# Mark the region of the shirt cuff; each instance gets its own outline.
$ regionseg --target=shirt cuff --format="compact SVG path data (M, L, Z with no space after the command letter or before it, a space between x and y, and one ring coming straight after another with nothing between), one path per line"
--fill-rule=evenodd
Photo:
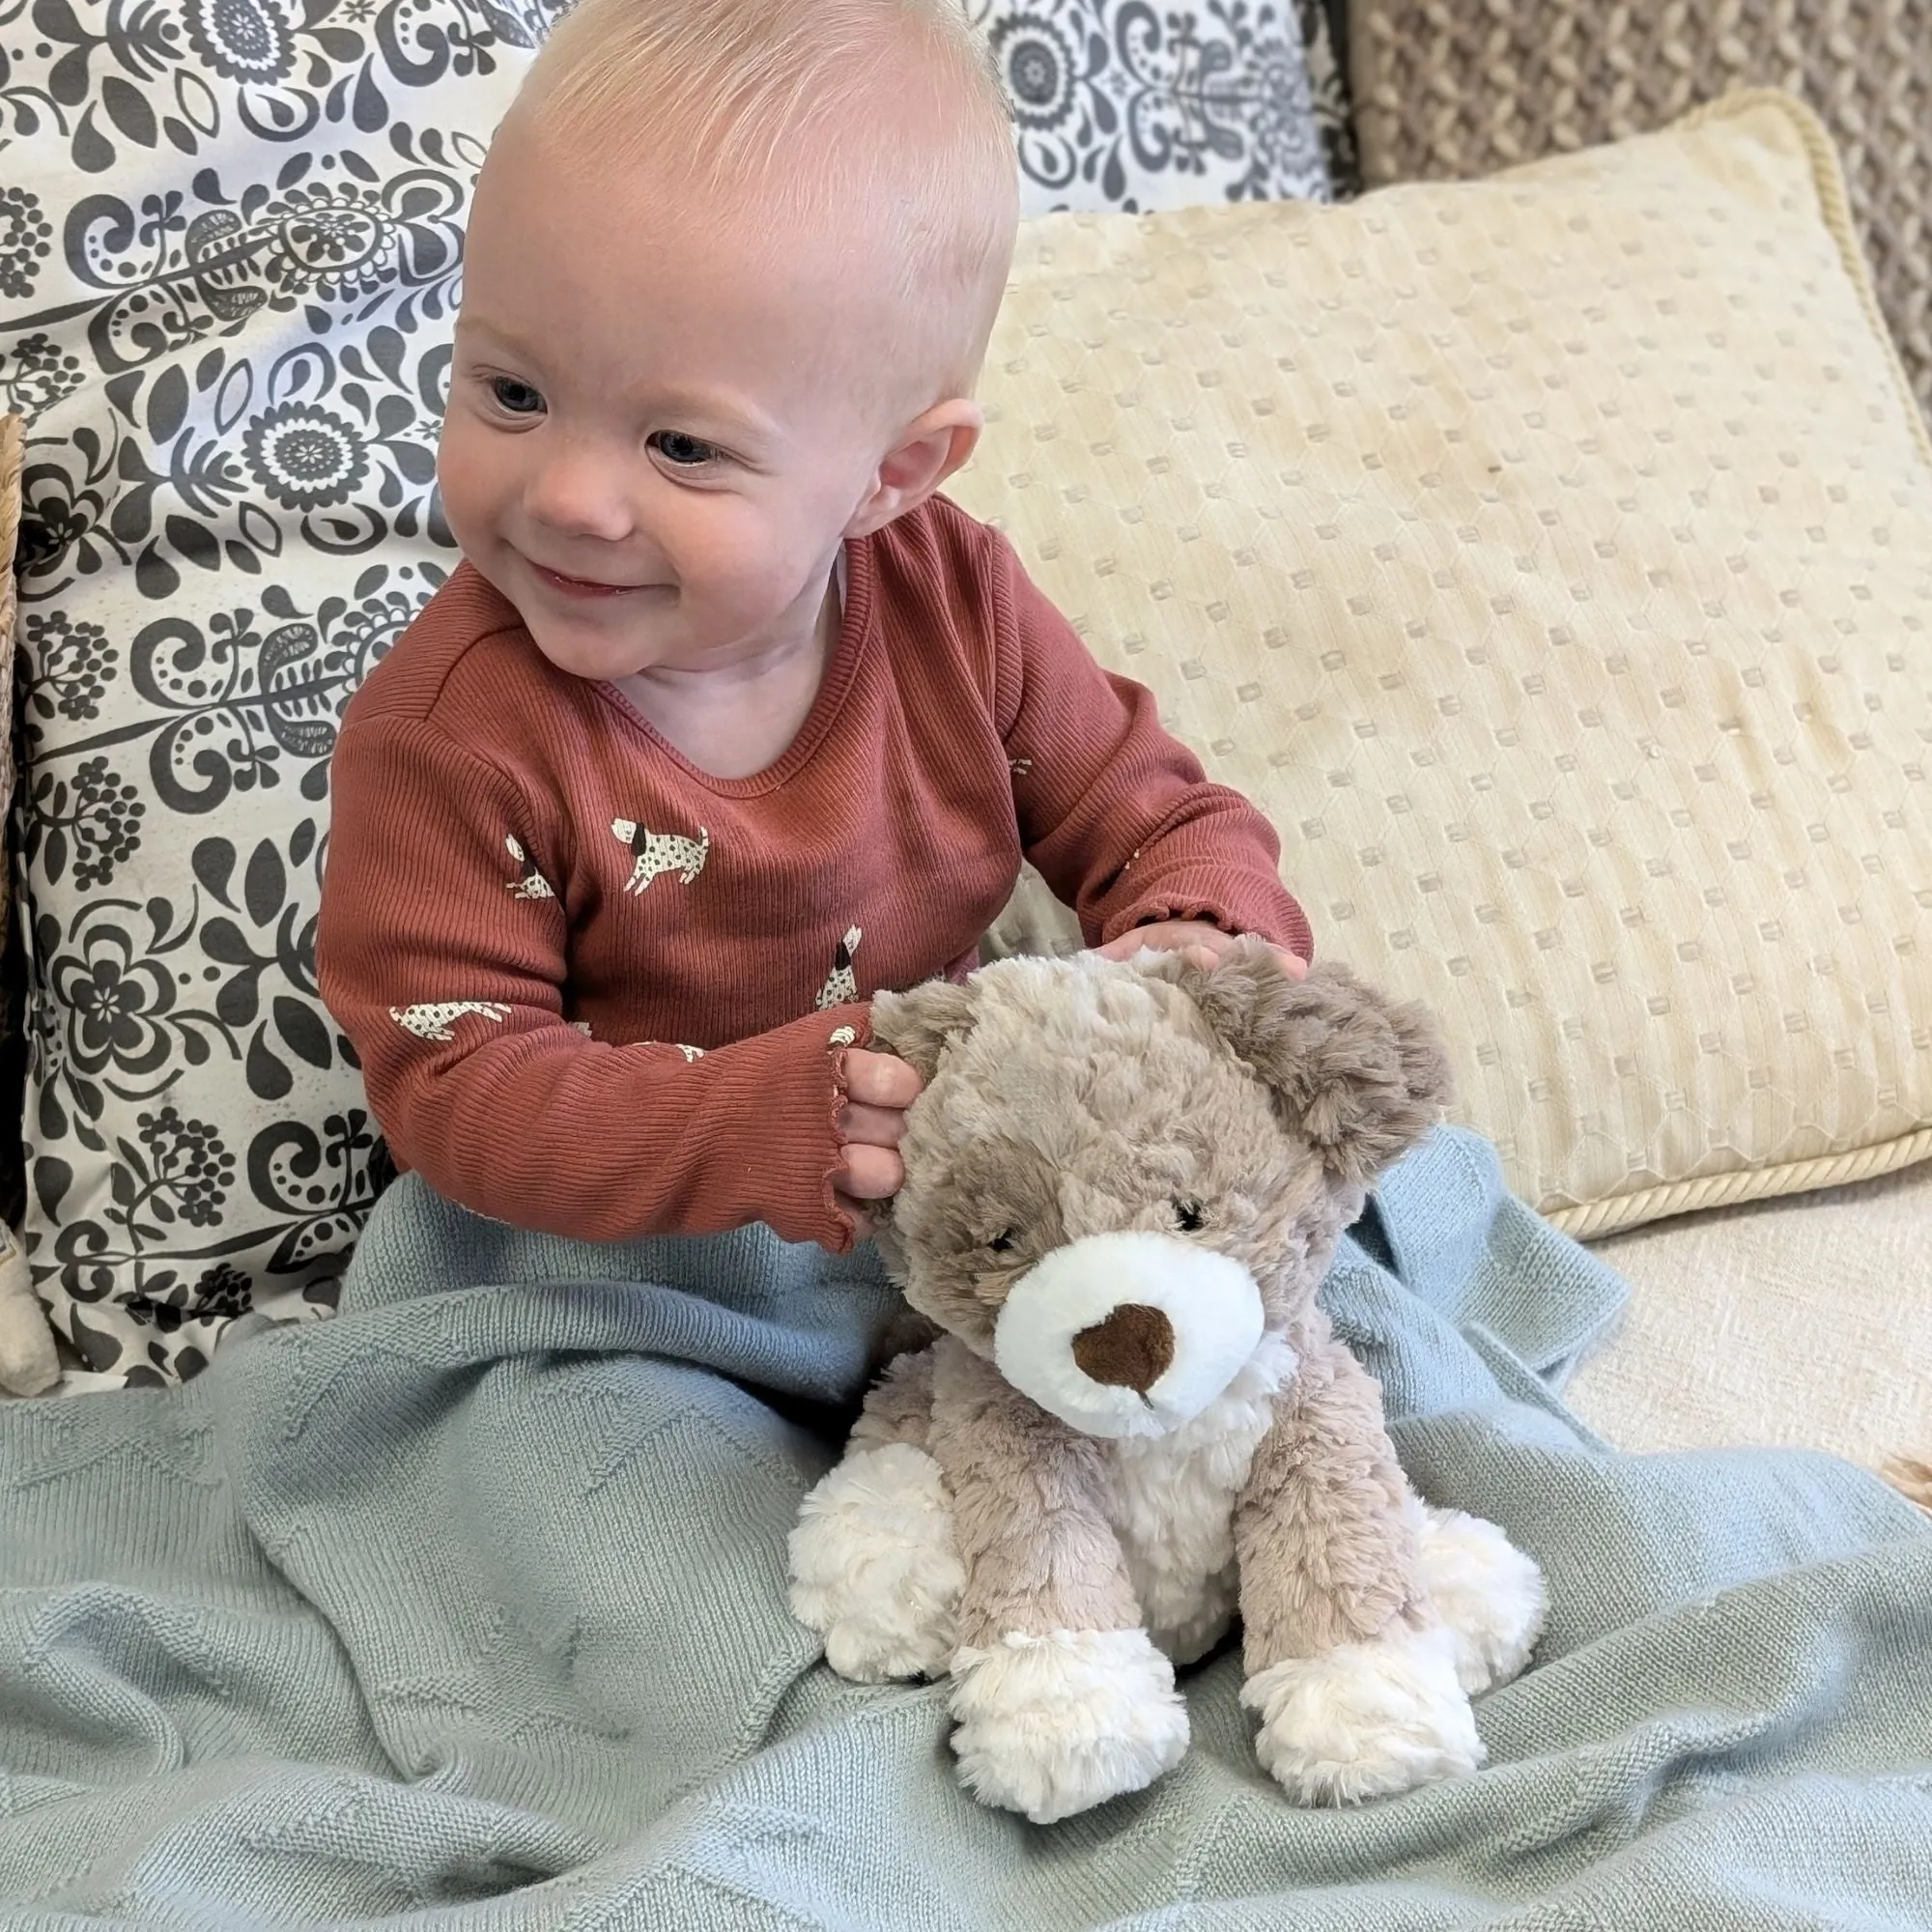
M1211 924L1233 935L1255 934L1311 964L1315 952L1311 925L1300 904L1274 879L1237 871L1191 875L1187 880L1156 881L1105 922L1097 938L1103 945L1140 925L1169 921L1196 921Z
M811 1076L818 1085L818 1103L824 1107L822 1135L801 1138L796 1145L773 1152L781 1163L772 1178L772 1196L781 1206L770 1218L775 1231L787 1240L816 1243L838 1254L849 1253L858 1239L854 1221L837 1205L833 1183L842 1156L838 1119L847 1097L846 1056L851 1049L867 1047L871 1039L870 1003L857 1002L832 1008L819 1014L826 1064L824 1075Z

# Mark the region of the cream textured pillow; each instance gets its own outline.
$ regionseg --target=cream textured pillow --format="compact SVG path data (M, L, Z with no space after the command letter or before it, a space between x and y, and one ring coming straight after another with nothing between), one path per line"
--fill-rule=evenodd
M1516 1188L1576 1234L1886 1171L1932 1151L1932 450L1872 304L1823 130L1795 99L1737 95L1667 131L1469 185L1391 188L1345 208L1242 207L1145 217L1060 215L1028 226L983 387L993 425L959 497L1001 524L1103 660L1153 685L1170 725L1272 815L1321 948L1436 1008L1447 1025L1466 1119L1497 1142Z

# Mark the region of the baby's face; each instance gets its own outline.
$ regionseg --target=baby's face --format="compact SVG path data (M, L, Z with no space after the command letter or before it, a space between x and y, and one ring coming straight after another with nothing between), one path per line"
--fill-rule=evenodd
M865 264L807 236L750 266L724 227L699 210L667 208L644 182L610 182L559 164L533 141L506 127L480 185L468 242L464 297L439 466L447 521L468 558L518 609L542 653L566 672L605 680L654 668L699 669L738 662L812 631L842 535L869 491L891 437L863 404L862 360L847 350L867 333Z

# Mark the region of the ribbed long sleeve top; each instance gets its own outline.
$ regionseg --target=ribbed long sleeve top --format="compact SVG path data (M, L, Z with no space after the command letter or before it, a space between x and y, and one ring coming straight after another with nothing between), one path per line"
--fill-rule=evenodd
M1266 820L1163 730L1145 688L1103 671L997 533L941 497L846 548L841 623L808 720L777 762L750 778L715 778L690 763L611 686L570 676L541 656L510 603L461 565L352 700L331 765L332 825L317 950L323 996L358 1051L370 1102L396 1160L461 1204L514 1224L602 1239L767 1223L787 1238L847 1248L853 1228L833 1198L845 1049L868 1040L868 993L967 970L1028 858L1078 915L1091 944L1160 919L1202 919L1311 953L1309 924L1277 877L1278 842Z

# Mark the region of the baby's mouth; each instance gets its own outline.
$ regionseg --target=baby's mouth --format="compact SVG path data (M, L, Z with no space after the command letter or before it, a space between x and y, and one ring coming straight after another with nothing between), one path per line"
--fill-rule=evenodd
M567 597L590 599L623 596L653 587L649 585L611 583L572 576L542 565L526 558L533 573L551 588Z

